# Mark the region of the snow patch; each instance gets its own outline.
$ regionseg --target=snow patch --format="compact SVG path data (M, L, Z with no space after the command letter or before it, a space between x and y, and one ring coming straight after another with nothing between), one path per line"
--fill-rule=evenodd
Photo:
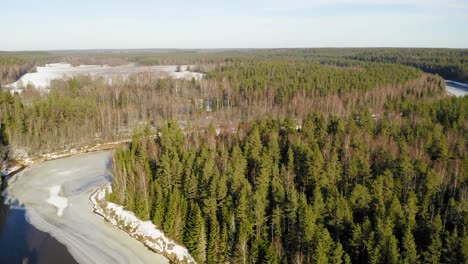
M116 226L125 231L131 236L136 238L148 247L154 251L165 256L169 259L174 261L188 263L196 263L195 261L186 248L176 244L174 241L166 237L163 232L156 227L151 221L141 221L134 213L124 209L122 206L106 201L105 202L106 193L112 193L111 184L106 184L105 186L97 190L94 194L89 197L94 206L94 210L96 214L110 222L112 225Z
M64 209L68 206L68 199L64 197L59 196L59 193L61 189L61 185L57 185L50 188L49 189L50 196L47 200L46 202L56 207L57 207L57 214L60 218L63 214Z
M45 89L49 87L52 80L59 79L67 80L79 75L87 75L93 77L102 77L107 78L111 84L112 77L118 77L127 78L130 74L144 72L149 72L158 74L161 73L161 77L167 76L173 78L190 80L194 78L198 80L204 78L202 73L188 71L186 66L181 67L181 71L177 73L177 66L139 66L131 65L111 67L106 65L82 65L75 67L67 63L54 63L52 64L47 64L42 67L36 67L36 72L24 74L20 79L15 82L4 86L8 89L19 92L29 84L33 85L37 88Z
M20 165L13 165L15 166L7 167L2 171L1 176L5 176L4 177L9 175L17 171L23 167Z

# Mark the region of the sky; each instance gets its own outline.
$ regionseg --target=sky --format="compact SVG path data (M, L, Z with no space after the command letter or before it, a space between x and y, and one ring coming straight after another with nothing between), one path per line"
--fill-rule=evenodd
M234 1L208 0L186 1L182 0L162 1L138 0L0 0L0 50L41 50L170 48L189 49L212 48L283 48L306 47L429 47L468 48L468 0L238 0Z

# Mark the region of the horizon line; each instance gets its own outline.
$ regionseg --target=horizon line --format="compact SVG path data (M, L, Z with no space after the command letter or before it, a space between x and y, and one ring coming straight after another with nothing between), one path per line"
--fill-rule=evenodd
M308 47L237 47L239 48L233 47L205 48L93 48L49 49L37 49L15 50L0 50L0 52L61 52L86 51L233 51L240 50L238 51L257 50L286 50L315 49L440 49L463 50L468 49L468 47L453 47L431 46L318 46L314 47L310 46Z

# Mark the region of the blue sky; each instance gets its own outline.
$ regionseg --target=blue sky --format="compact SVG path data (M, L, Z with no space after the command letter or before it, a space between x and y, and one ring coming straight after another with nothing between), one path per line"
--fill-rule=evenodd
M227 1L199 0L195 1L103 0L60 1L56 0L0 0L0 50L98 49L137 48L265 48L288 47L435 47L468 48L468 0L265 0L247 0Z

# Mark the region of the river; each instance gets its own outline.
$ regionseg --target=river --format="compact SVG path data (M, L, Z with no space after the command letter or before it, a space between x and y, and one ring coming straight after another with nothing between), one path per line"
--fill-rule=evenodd
M468 84L456 82L448 80L446 80L446 89L448 93L453 95L457 97L462 97L468 95Z
M71 264L78 263L68 251L64 245L60 244L57 240L47 233L39 230L26 221L25 213L25 209L11 209L10 206L3 203L4 199L0 196L0 263L36 263L40 264L57 263L64 263ZM3 190L6 186L2 186Z
M6 203L15 209L3 207L7 213L0 215L1 226L0 241L5 247L0 248L0 263L22 263L22 259L27 259L28 263L97 263L101 264L112 263L168 263L166 258L147 249L144 245L93 213L93 208L88 197L101 186L111 181L108 171L110 163L112 151L103 151L80 154L65 158L48 161L30 166L8 180L8 186L3 193Z

